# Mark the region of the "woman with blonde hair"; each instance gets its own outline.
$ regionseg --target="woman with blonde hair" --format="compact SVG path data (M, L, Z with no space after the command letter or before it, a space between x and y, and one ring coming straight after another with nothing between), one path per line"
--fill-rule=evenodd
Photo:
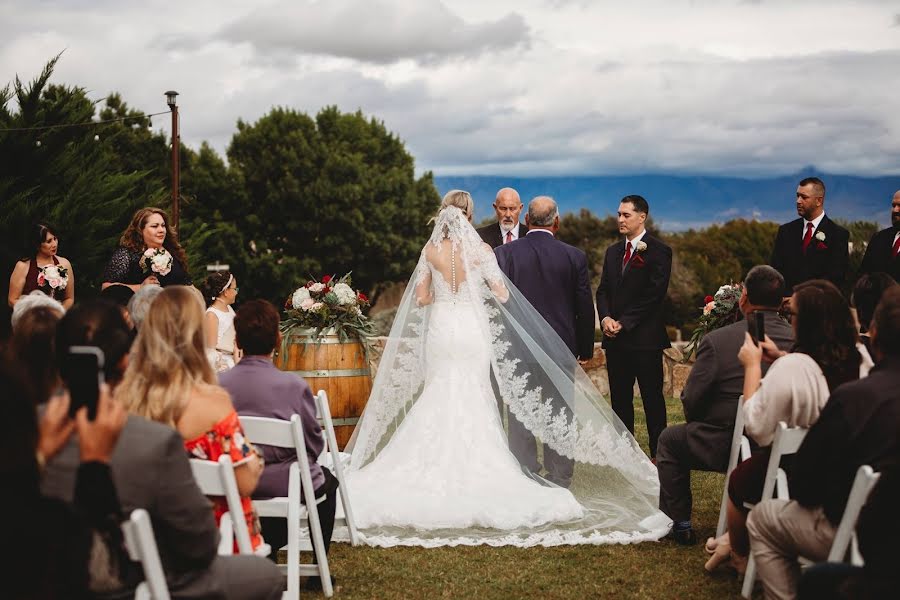
M116 396L132 413L173 426L185 439L185 447L191 457L214 461L224 454L229 454L235 465L235 474L254 548L262 543L259 522L249 498L257 484L263 468L263 463L256 449L246 439L228 393L217 384L216 376L206 357L204 338L204 309L194 290L183 286L175 286L163 290L153 302L153 308L146 317L133 346L129 364L122 381L116 389ZM212 498L217 521L227 509L225 498Z
M102 289L115 285L126 285L136 292L144 285L191 285L191 280L188 274L188 265L185 252L179 243L175 232L171 230L167 213L161 209L153 207L146 207L136 211L120 239L119 246L114 252L106 266L102 279Z

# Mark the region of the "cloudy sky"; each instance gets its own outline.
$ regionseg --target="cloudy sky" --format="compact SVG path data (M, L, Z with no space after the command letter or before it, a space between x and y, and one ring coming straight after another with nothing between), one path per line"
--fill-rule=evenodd
M17 75L31 80L50 57L65 49L54 81L84 86L95 99L118 90L129 104L150 113L166 109L163 91L179 90L183 141L196 148L205 139L224 154L238 118L253 122L277 105L314 113L327 104L376 116L407 143L419 170L432 169L438 174L550 175L555 174L693 173L755 176L790 173L808 164L829 172L868 175L900 173L900 1L868 0L617 0L193 0L189 2L108 0L0 0L0 85Z

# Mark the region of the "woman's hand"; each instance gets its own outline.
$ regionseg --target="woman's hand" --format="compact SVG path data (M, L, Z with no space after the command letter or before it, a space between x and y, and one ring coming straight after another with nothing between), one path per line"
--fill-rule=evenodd
M773 362L779 358L787 354L787 352L780 350L770 337L766 335L765 340L761 343L760 347L762 351L762 359L769 363Z
M152 274L143 280L144 281L140 284L141 286L142 287L148 285L159 285L159 281L157 277Z
M81 407L76 414L76 421L79 439L81 462L96 462L109 463L120 434L125 425L127 418L127 412L120 402L113 400L107 384L102 384L98 400L96 418L92 421L88 419L87 407Z
M68 413L70 398L68 391L64 391L61 395L55 395L48 401L46 409L41 419L39 427L39 438L37 451L44 460L48 460L56 454L65 444L75 428L75 422L69 418Z
M745 369L760 365L763 353L762 349L755 343L749 333L745 333L745 340L738 353L738 358Z

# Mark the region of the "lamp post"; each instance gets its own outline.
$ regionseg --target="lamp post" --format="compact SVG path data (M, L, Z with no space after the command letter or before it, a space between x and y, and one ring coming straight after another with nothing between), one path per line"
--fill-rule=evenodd
M167 91L165 94L172 118L172 214L172 227L177 234L179 219L179 184L180 174L179 151L180 141L178 107L176 103L177 91Z

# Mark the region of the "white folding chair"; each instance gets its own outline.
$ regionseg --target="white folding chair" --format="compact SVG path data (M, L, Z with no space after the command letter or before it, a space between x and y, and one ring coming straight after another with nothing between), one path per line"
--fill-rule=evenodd
M330 598L333 594L329 565L317 510L306 508L317 506L303 434L300 415L294 414L289 421L259 417L241 416L240 420L246 436L254 443L284 448L294 448L298 459L290 465L288 483L288 496L254 501L258 514L264 517L278 517L287 519L288 536L287 553L287 565L278 565L287 575L288 588L283 598L293 600L299 598L299 578L303 575L320 577L324 595ZM300 564L300 523L307 518L316 558L316 564ZM301 503L301 492L306 504Z
M728 465L726 470L725 479L716 534L717 539L725 533L726 527L728 496L728 486L730 475L739 462L747 460L751 455L749 440L743 433L744 427L744 419L742 407L743 401L743 395L738 400Z
M359 544L359 538L352 510L349 489L344 478L344 462L350 456L339 451L326 390L320 390L316 396L317 416L320 420L325 436L326 446L324 452L319 456L318 462L332 469L339 484L340 495L336 513L335 526L347 528L351 545L355 546Z
M851 549L851 563L857 566L862 566L863 562L862 558L859 554L856 542L856 526L860 511L865 504L870 492L880 478L880 474L873 471L872 467L863 464L857 471L842 518L836 533L828 558L828 562L843 562L847 554L848 545Z
M780 467L780 460L784 456L796 453L808 432L808 428L794 427L789 427L782 421L778 423L768 463L761 499L763 501L773 498L777 487L778 493L777 497L781 499L789 499L789 491L785 472ZM752 591L755 580L755 561L751 550L742 587L742 597L750 599ZM752 509L755 504L745 503L744 507Z
M169 600L170 597L165 576L156 544L149 515L145 509L135 509L127 520L122 523L122 529L126 548L131 559L141 564L144 574L144 581L139 584L135 591L135 600Z
M253 550L251 541L234 472L234 465L228 455L222 455L217 462L198 459L190 459L193 475L202 493L208 496L224 496L229 510L220 519L220 543L218 551L220 555L233 555L233 545L236 538L240 554L267 556L271 553L271 547L264 543Z

